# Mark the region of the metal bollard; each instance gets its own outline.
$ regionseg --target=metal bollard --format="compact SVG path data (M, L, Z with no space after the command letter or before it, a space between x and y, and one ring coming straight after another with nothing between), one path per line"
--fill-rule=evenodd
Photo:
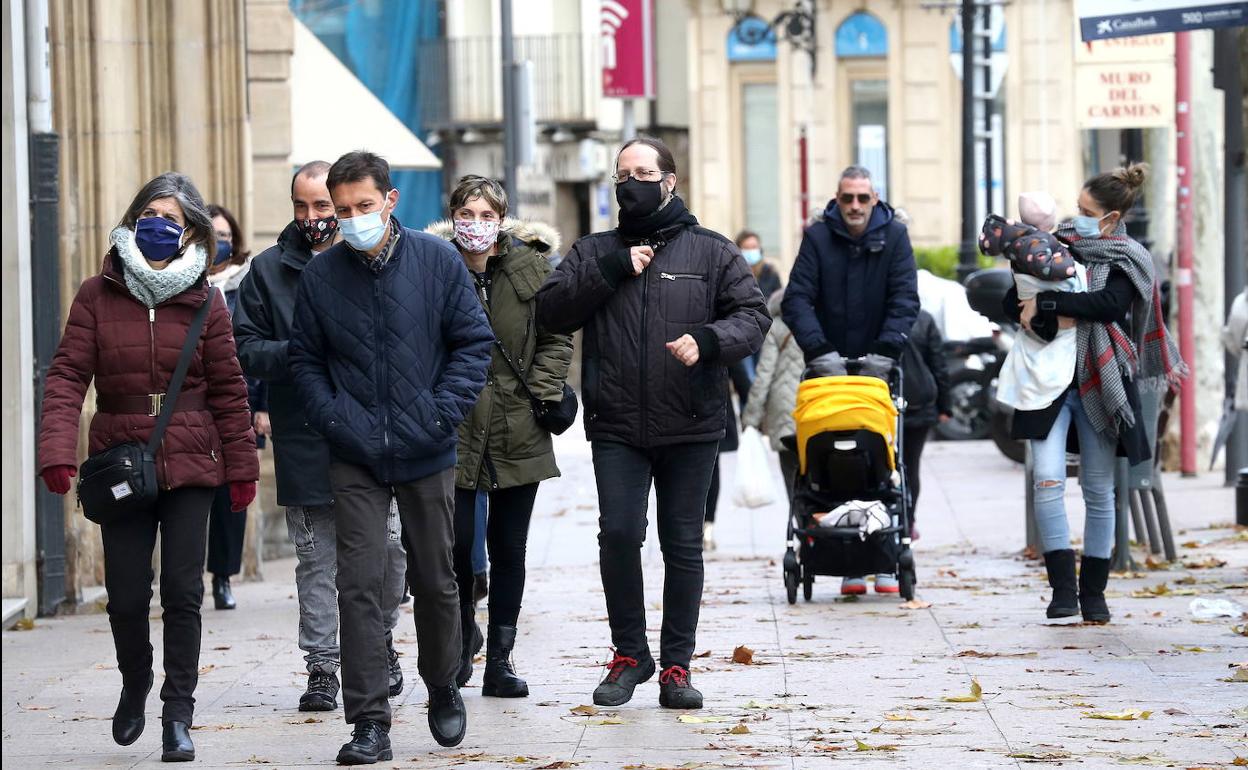
M1248 467L1239 470L1236 486L1236 524L1242 526L1248 526Z

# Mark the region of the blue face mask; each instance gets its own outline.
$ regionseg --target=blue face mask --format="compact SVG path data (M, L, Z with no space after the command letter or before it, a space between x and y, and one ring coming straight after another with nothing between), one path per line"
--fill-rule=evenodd
M750 266L758 265L762 261L763 257L761 249L757 248L742 250L742 255Z
M175 256L181 245L184 229L176 223L163 217L156 216L140 219L136 222L135 231L136 244L146 260L153 262L164 262Z
M232 241L228 240L217 240L217 249L213 264L220 265L230 260L232 256Z
M1077 234L1083 238L1101 238L1100 221L1105 217L1099 218L1088 216L1076 216L1072 218L1072 224Z
M342 234L344 239L350 246L358 251L368 251L375 247L383 238L387 229L387 223L382 220L381 211L375 211L348 218L340 218L338 222L339 230Z

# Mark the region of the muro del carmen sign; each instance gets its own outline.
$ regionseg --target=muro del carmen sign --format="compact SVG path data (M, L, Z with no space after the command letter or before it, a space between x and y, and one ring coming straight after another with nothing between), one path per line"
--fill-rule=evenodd
M1211 28L1248 25L1248 0L1236 2L1211 2L1207 0L1075 0L1081 39L1085 41Z
M1076 41L1075 104L1077 126L1082 129L1167 127L1172 122L1175 84L1173 35L1162 34L1111 39L1085 43Z

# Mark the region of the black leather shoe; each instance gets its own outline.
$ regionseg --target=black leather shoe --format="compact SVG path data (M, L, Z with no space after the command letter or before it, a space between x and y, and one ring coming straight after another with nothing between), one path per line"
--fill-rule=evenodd
M192 761L195 757L195 749L189 733L189 724L178 721L171 721L163 723L162 748L162 762Z
M660 684L660 693L659 702L662 707L672 709L701 709L703 705L703 695L691 685L688 670L679 666L671 666L662 671L659 678Z
M112 735L116 743L123 746L132 745L142 734L145 727L145 710L146 698L153 686L154 676L149 672L146 683L131 687L124 683L118 705L112 720Z
M473 662L475 656L481 649L485 641L475 617L475 609L473 604L460 604L461 635L462 641L460 667L455 681L459 687L465 686L471 678L474 669Z
M642 661L626 656L621 655L617 652L608 667L608 673L593 693L593 702L600 706L619 706L630 700L637 685L646 681L652 677L656 669L654 660L648 656Z
M299 711L331 711L337 708L336 697L339 691L340 685L336 674L315 669L309 674L307 687L305 693L300 697L299 706Z
M482 696L512 698L527 697L529 692L526 681L517 675L510 660L511 653L516 639L517 629L513 626L490 626L488 630L487 660L483 677Z
M1043 553L1050 587L1052 588L1052 597L1046 612L1048 618L1060 618L1073 616L1079 614L1079 605L1074 553L1073 549L1062 549Z
M402 669L397 652L392 646L388 648L388 666L389 684L388 695L392 698L401 694L404 688L404 678Z
M1110 566L1110 559L1090 557L1082 556L1079 578L1079 602L1084 622L1102 624L1108 623L1112 617L1106 601L1105 594Z
M442 687L429 686L428 724L435 741L446 748L458 745L465 737L467 725L467 713L457 686L453 683Z
M355 723L351 740L342 746L337 756L337 764L348 765L373 764L379 761L387 761L394 758L388 732L381 724L371 720L365 719Z
M212 582L213 595L215 608L218 610L231 610L236 608L236 601L233 595L228 576L222 577L214 575Z

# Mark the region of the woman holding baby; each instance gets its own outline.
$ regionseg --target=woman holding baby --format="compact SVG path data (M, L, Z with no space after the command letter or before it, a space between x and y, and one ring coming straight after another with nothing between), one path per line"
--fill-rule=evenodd
M1015 410L1012 431L1015 438L1030 440L1034 462L1035 492L1034 505L1052 597L1046 612L1049 619L1081 614L1086 622L1107 623L1111 616L1104 596L1115 537L1114 458L1124 454L1132 464L1151 458L1138 399L1141 389L1174 387L1187 371L1163 322L1157 278L1149 252L1127 234L1124 219L1138 196L1148 168L1144 164L1133 164L1089 178L1078 194L1078 216L1060 223L1051 236L1056 204L1023 199L1024 232L1003 247L1019 279L1003 301L1005 313L1043 344L1064 335L1070 340L1066 358L1073 354L1073 375L1047 404L1032 388L1028 408ZM1078 580L1064 502L1067 451L1080 455L1080 483L1086 507L1083 553ZM1066 247L1079 265L1078 273L1035 268L1033 263L1059 262ZM1026 366L1014 372L1023 381L1029 376ZM1019 392L1028 393L1028 382L1019 382ZM1045 279L1024 281L1022 274ZM1037 367L1030 376L1043 378ZM1051 238L1053 249L1043 247Z

